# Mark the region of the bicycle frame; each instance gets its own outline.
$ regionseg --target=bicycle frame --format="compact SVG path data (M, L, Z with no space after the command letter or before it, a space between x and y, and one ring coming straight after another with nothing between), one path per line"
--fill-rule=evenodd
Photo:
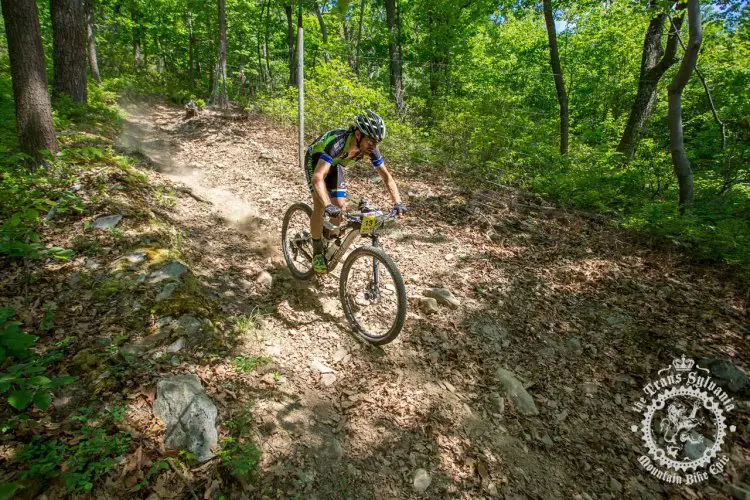
M357 237L361 237L361 234L358 229L352 228L345 237L340 248L335 252L329 261L328 264L329 271L334 270L348 249ZM378 246L379 240L377 234L370 236L373 246ZM377 261L375 261L375 278L377 282Z

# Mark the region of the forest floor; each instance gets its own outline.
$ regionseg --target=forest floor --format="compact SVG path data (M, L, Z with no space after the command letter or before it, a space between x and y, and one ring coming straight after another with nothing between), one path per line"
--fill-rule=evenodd
M254 480L235 482L218 473L219 461L164 472L152 491L159 497L205 497L334 498L407 498L430 497L573 498L732 497L732 483L750 483L750 402L740 400L731 420L737 427L722 449L729 458L724 482L716 479L693 486L669 486L651 477L636 462L644 450L640 436L630 430L642 418L630 408L642 395L641 388L682 353L692 358L731 359L748 373L750 348L746 289L725 269L688 264L688 259L667 245L652 245L597 218L546 206L530 195L460 184L443 176L391 169L411 210L382 244L402 272L410 296L432 287L449 288L462 304L429 315L411 302L404 330L395 341L381 348L362 343L349 329L338 299L338 271L319 280L295 281L287 270L280 252L280 228L286 208L295 201L311 201L297 157L296 130L238 110L224 114L208 110L186 121L183 110L157 101L123 102L128 117L118 146L144 159L141 169L163 202L150 208L172 235L171 246L201 288L200 300L186 299L176 311L211 318L227 348L220 356L199 340L168 361L135 349L150 370L129 380L127 424L141 443L121 472L143 476L143 455L158 457L163 431L150 411L158 376L195 372L218 407L220 436L239 421L263 453ZM96 292L75 321L116 330L116 318L140 299L129 290L98 306ZM118 227L125 235L112 251L70 265L102 269L142 244L143 223L126 215ZM347 171L350 203L363 196L378 206L390 206L386 192L368 164ZM519 412L499 381L498 368L513 372L532 396L540 414L528 417ZM424 493L413 482L418 469L425 469L431 481ZM261 360L253 370L242 369L242 360ZM121 309L109 317L105 307Z

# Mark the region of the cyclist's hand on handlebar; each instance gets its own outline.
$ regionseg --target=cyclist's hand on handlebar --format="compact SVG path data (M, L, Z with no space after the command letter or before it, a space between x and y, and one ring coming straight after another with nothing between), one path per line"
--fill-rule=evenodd
M324 210L326 214L333 218L338 217L341 215L341 209L337 206L333 204L330 204L326 206Z
M397 203L393 206L392 211L399 215L405 214L407 211L407 207L405 203L401 202Z

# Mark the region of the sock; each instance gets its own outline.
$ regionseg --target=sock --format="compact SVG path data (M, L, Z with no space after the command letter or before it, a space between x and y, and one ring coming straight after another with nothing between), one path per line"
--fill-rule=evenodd
M322 254L324 250L323 248L323 244L321 239L314 239L313 237L312 241L313 245L313 253L316 254Z

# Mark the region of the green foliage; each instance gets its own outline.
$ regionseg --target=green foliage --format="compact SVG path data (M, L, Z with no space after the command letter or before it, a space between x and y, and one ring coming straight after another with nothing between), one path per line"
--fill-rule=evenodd
M271 358L264 356L259 357L255 357L251 355L242 355L234 358L231 363L237 370L245 372L252 372L255 368L271 361Z
M33 404L38 410L46 410L52 401L52 389L74 382L75 378L70 376L50 377L45 375L48 365L59 359L59 353L51 353L44 356L33 357L30 349L37 341L38 337L22 332L20 323L12 320L15 313L13 309L9 307L0 308L0 395L6 399L9 405L19 411L23 411Z
M218 454L222 460L222 464L229 470L231 474L237 477L246 477L255 469L259 462L261 455L260 451L255 444L247 442L240 442L232 437L226 437L221 440L222 449Z
M97 481L114 468L117 463L116 458L123 454L130 447L130 436L121 430L112 431L113 424L122 419L124 409L115 407L109 411L94 412L92 408L83 408L81 413L74 416L73 420L81 423L80 437L72 442L65 443L57 439L47 439L35 435L31 442L23 447L16 458L25 467L20 474L20 479L51 480L61 475L69 491L90 492Z
M149 487L152 480L160 475L164 471L170 469L169 463L169 459L163 458L157 460L151 464L151 466L145 471L144 476L142 481L135 485L134 491L139 491Z
M244 408L234 417L227 422L231 435L220 439L221 449L218 453L223 465L228 469L231 474L237 477L247 477L255 468L258 464L262 454L255 444L242 437L249 430L252 424L252 417L248 408Z

